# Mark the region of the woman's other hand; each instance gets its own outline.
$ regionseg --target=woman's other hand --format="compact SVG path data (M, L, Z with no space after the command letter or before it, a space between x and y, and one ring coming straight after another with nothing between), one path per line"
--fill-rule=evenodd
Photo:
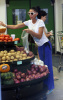
M54 34L52 32L48 32L49 36L52 36Z
M4 26L5 27L7 26L1 21L0 20L0 25Z
M49 33L51 37L53 34L52 32Z

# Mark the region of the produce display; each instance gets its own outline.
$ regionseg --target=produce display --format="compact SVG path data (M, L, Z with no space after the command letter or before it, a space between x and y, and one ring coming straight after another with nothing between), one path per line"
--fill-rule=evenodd
M12 37L10 37L10 35L1 34L0 37L0 43L2 47L2 44L1 44L3 41L4 50L1 49L0 52L0 67L1 77L2 85L11 85L16 84L25 82L25 84L28 80L30 82L34 80L40 79L48 75L49 73L48 67L46 65L45 66L43 62L39 60L39 61L36 59L34 59L34 55L33 52L29 51L30 50L24 47L19 47L14 45L16 44L12 43L14 44L12 45L8 43L15 41L19 41L21 39L17 38L16 37L13 41ZM12 63L17 62L19 63L15 63L14 66L14 67L10 65L14 65L12 64L10 64L10 63L14 62ZM24 67L26 70L24 72L22 71L23 69ZM33 59L35 60L31 62L31 58L33 58L32 61ZM7 62L10 62L9 65L8 66ZM26 62L25 64L21 63L22 62ZM11 70L11 67L13 67L13 70ZM6 43L10 45L5 45ZM27 61L27 59L29 59L28 62ZM26 64L27 64L29 65L26 66ZM18 69L19 64L20 66ZM15 67L16 65L16 69ZM20 68L21 66L21 70ZM14 48L15 47L15 50ZM25 68L24 66L25 65Z
M14 72L1 73L2 83L3 84L11 84L15 83L15 84L27 81L30 81L36 79L41 78L45 76L49 73L48 67L44 66L46 65L43 66L39 65L37 66L33 64L30 66L30 71L28 68L26 72L27 73L24 73L20 71L17 70L19 69L14 69Z
M19 41L20 39L19 38L15 38L13 41L13 38L8 34L1 34L0 37L0 42L6 42Z
M17 61L20 60L24 60L32 58L34 55L30 50L29 53L26 53L26 52L23 47L21 47L17 49L20 51L17 51L13 50L7 51L8 50L0 51L0 63L9 62Z

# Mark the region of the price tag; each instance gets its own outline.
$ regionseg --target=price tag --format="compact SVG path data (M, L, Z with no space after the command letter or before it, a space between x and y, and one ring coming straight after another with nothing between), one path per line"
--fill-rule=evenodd
M22 61L17 61L17 65L23 64L22 63Z
M14 44L17 44L18 42L19 41L14 41Z

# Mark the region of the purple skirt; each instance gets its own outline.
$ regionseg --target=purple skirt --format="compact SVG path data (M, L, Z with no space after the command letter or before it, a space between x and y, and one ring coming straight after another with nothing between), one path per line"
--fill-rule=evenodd
M44 64L48 66L49 72L50 72L48 78L44 80L44 84L48 86L48 90L54 89L54 84L53 73L52 60L52 46L50 42L51 41L47 42L43 45L38 47L38 51L40 59L44 62Z

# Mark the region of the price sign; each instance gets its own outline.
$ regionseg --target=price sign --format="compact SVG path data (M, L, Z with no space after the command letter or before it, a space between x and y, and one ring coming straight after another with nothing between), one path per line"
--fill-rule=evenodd
M17 65L23 64L22 63L22 61L17 61Z
M14 44L17 44L18 42L19 41L14 41Z

